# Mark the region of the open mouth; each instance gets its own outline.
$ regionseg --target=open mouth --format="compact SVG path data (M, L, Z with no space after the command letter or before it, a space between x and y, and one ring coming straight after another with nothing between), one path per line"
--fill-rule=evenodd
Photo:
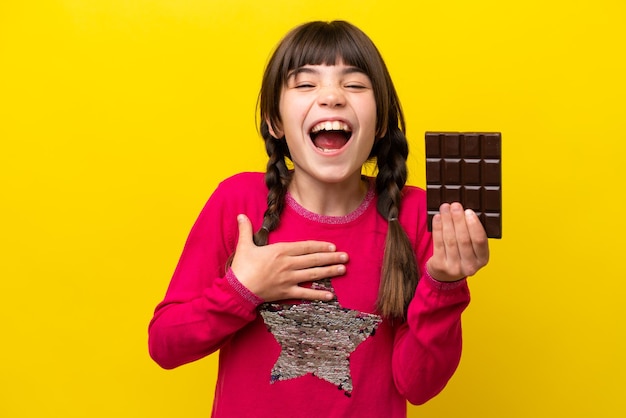
M309 134L311 139L316 147L323 152L331 152L342 148L350 139L352 135L352 131L350 127L347 123L340 121L324 121L313 126Z

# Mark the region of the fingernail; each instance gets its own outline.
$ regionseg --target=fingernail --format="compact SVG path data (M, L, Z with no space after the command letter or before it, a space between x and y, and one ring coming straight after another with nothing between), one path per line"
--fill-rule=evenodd
M340 274L344 274L346 270L346 267L343 265L339 265L337 268L338 273Z
M465 211L465 215L468 217L473 217L475 214L473 210L471 209L466 209Z
M330 244L328 248L330 249L328 250L332 252L336 251L336 246L334 244Z
M237 217L237 221L240 223L245 221L245 216L243 214L239 214Z

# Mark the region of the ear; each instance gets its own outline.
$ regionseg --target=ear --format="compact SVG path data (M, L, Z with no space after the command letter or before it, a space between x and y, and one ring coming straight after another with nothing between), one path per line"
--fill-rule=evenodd
M269 119L266 119L266 123L268 127L269 132L272 136L273 137L277 139L281 139L284 135L284 134L280 128L281 127L275 128L272 123Z

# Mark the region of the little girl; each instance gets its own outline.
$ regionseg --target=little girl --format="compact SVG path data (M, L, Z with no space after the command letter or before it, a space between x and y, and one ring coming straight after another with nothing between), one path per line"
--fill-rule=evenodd
M428 232L425 191L405 185L408 148L400 103L386 67L374 44L363 32L345 21L307 23L292 30L277 47L266 68L260 94L260 128L269 158L266 173L241 173L222 182L209 199L191 231L165 297L157 307L149 329L150 356L162 367L173 368L219 351L219 369L212 417L406 417L406 401L422 404L441 391L457 367L461 353L461 314L470 301L465 277L475 274L489 259L487 237L476 215L457 203L443 205L433 220L432 235ZM361 174L366 162L376 162L378 175L372 179Z

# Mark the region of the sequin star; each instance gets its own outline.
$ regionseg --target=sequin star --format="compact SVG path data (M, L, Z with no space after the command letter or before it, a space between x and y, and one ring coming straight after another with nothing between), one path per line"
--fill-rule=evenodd
M359 344L373 334L382 320L380 316L341 307L336 299L330 302L312 301L295 305L275 304L265 304L260 312L266 325L281 347L281 352L271 372L271 382L283 381L305 375L309 373L337 386L349 397L353 389L350 368L349 357ZM329 279L314 283L314 287L329 290L333 290Z

